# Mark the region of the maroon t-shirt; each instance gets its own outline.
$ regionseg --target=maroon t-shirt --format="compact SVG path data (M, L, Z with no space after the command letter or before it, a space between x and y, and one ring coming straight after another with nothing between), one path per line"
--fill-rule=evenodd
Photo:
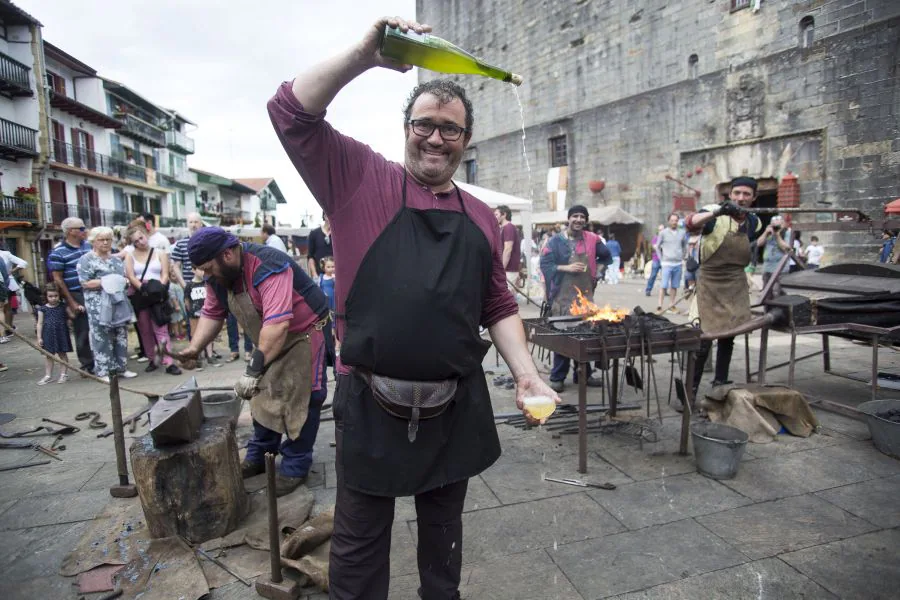
M521 255L521 247L518 230L511 222L507 222L501 229L501 260L503 248L506 242L512 241L512 250L505 270L508 272L518 272L520 267Z
M336 313L345 313L345 300L367 251L400 209L402 202L403 165L389 161L366 145L337 131L324 118L326 112L316 115L307 113L293 94L291 82L284 82L267 105L274 128L288 155L316 200L330 217L336 270ZM493 265L491 283L482 305L481 325L487 327L518 312L518 307L507 287L502 261L500 235L492 209L467 192L460 190L467 214L485 235L490 244ZM462 210L455 191L434 194L428 186L418 184L410 177L407 182L407 207L418 209ZM342 338L344 322L340 318L337 322L337 337Z

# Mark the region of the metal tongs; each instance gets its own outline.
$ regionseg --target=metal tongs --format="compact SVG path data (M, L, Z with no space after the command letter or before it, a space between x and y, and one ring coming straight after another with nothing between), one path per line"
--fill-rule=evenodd
M615 485L607 482L605 483L594 483L586 482L582 480L566 478L554 478L545 476L543 480L547 481L569 485L588 488L595 488L607 490L612 490L617 489Z

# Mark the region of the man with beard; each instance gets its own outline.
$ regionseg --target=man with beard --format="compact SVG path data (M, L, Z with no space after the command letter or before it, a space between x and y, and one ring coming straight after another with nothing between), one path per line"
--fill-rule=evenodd
M542 252L541 261L541 270L549 286L548 302L552 316L569 315L574 300L582 294L590 300L598 275L598 265L608 264L612 262L611 254L599 236L585 229L589 217L587 208L577 204L568 210L568 228L552 238ZM552 371L550 375L550 386L554 391L563 392L570 365L570 359L554 352ZM588 377L587 386L600 387L603 381L591 375L592 370L589 364L586 373ZM577 369L574 375L577 384Z
M199 230L189 239L188 250L192 264L209 276L206 297L190 346L177 355L188 366L220 332L228 310L232 313L256 346L244 374L235 385L237 395L250 401L254 430L242 468L244 478L265 472L264 453L269 452L283 454L276 480L276 495L288 494L305 481L312 461L312 451L319 425L319 412L327 392L324 380L324 341L321 329L328 317L328 305L324 294L295 261L279 250L255 243L241 243L236 236L218 227L207 227ZM283 444L282 434L288 438Z
M418 525L418 563L422 597L431 600L458 599L462 553L462 511L469 479L488 468L499 457L500 447L482 363L490 344L479 337L479 326L486 327L517 383L517 405L522 410L525 396L558 397L541 381L526 345L517 305L507 287L502 261L499 228L490 208L451 181L472 135L474 112L463 88L449 80L430 80L414 88L404 109L405 164L391 162L362 143L339 133L324 119L326 108L345 85L371 68L410 69L383 57L378 49L386 26L423 33L431 28L397 18L383 18L369 28L361 41L281 86L267 106L278 137L312 193L331 220L336 256L336 330L342 346L333 410L336 432L337 490L329 572L331 599L387 599L390 576L390 543L396 496L415 496Z
M732 182L728 203L709 205L685 219L686 229L692 234L702 234L700 245L700 263L695 294L701 329L708 334L730 330L750 320L750 302L748 282L744 271L751 258L750 244L760 236L761 224L757 216L744 210L752 205L756 195L757 181L749 177L737 177ZM728 376L735 337L718 338L713 386L729 383ZM703 341L698 353L693 383L695 396L712 345L712 341Z

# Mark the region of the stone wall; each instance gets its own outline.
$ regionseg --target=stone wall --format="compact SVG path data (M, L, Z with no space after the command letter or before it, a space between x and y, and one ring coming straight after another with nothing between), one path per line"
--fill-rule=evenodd
M525 113L525 150L532 173L525 168L519 103L511 86L472 76L455 76L471 93L477 114L472 144L477 149L478 185L533 199L537 211L547 206L546 177L550 162L549 137L567 135L569 174L567 204L618 203L653 227L672 209L672 194L687 191L664 177L669 174L701 192L701 204L714 200L716 186L741 173L777 181L791 170L799 179L802 206L859 208L878 218L884 203L900 195L900 82L900 3L893 0L761 1L759 9L730 10L732 0L551 0L417 0L417 18L434 26L435 32L490 62L524 75L525 83L517 91ZM857 233L819 235L830 248L830 259L861 257L877 246L872 236ZM806 16L814 19L812 44L802 47L800 23ZM602 195L593 195L586 184L595 178L607 181ZM423 80L437 75L422 71ZM692 73L690 55L697 55Z

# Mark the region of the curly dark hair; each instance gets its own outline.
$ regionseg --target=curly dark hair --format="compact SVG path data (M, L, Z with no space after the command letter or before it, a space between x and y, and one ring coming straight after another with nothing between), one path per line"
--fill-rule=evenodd
M457 98L463 103L466 112L465 127L471 132L474 122L474 110L471 102L468 98L464 89L456 83L448 79L436 79L419 84L411 91L404 109L404 125L410 120L412 107L419 96L426 93L435 96L441 105L446 104Z

